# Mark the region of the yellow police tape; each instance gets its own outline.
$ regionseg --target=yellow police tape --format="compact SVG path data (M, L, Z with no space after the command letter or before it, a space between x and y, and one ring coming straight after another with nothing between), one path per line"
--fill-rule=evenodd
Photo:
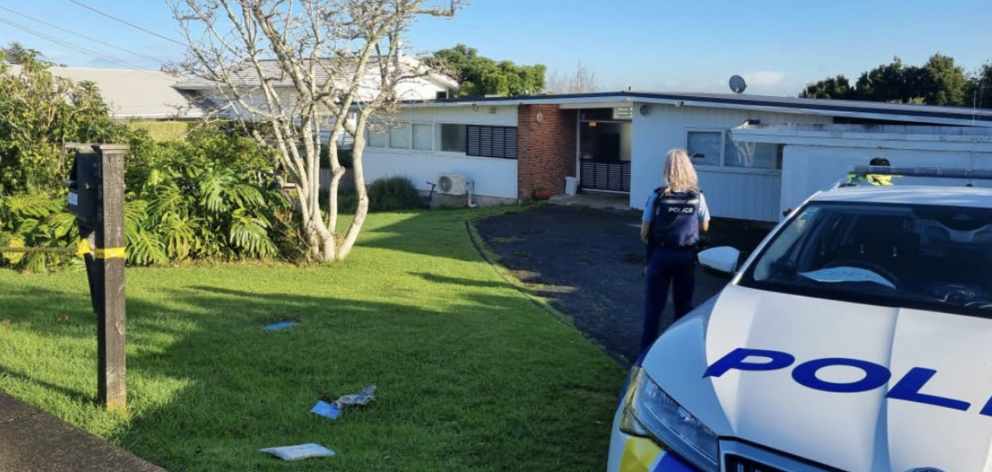
M87 254L92 252L88 239L82 239L79 243L77 248L76 255L79 256Z
M96 248L94 251L94 257L97 259L104 259L125 258L125 247L116 247L114 248Z

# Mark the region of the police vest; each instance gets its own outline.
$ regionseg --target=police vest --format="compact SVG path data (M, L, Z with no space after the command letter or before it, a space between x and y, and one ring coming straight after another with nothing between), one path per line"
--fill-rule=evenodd
M689 246L697 243L699 239L699 228L698 215L700 203L700 194L695 192L679 192L664 194L664 188L655 189L656 197L652 222L652 227L650 243L657 246L672 247Z

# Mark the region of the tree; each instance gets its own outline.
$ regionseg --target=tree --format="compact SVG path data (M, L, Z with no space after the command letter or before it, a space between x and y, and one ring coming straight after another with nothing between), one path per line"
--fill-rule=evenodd
M800 93L800 98L844 99L851 99L853 90L848 79L843 74L838 76L825 79L809 85Z
M530 65L518 65L509 60L498 61L479 55L477 48L471 48L463 44L459 44L452 48L436 51L425 63L437 70L442 71L454 77L460 84L458 95L462 96L479 95L490 95L511 96L535 94L544 91L546 67L542 64Z
M0 196L23 193L52 195L64 191L64 180L68 174L68 154L63 150L68 142L120 142L126 132L126 126L112 119L97 87L91 82L74 82L66 78L53 75L48 68L50 64L36 60L29 56L21 63L17 73L12 73L12 67L4 63L6 53L0 51Z
M365 221L369 205L362 165L366 128L388 127L399 101L397 86L400 82L431 72L424 66L411 71L399 64L401 40L412 23L419 17L452 17L462 6L463 0L444 0L441 5L427 6L427 0L169 0L175 19L179 22L188 44L188 57L182 69L218 84L213 92L222 95L240 121L254 120L272 125L269 137L254 133L259 143L275 147L281 169L287 173L299 197L295 201L302 233L308 240L311 255L321 261L346 259ZM337 231L339 182L346 170L340 164L337 144L344 131L353 136L352 168L358 205L351 225L341 240ZM331 174L327 216L322 215L320 204L321 129L329 129L328 152ZM357 113L354 121L347 119L350 112Z
M938 53L931 56L924 66L906 66L899 57L894 57L891 63L882 65L861 74L853 87L845 76L840 75L810 84L800 93L799 97L858 100L897 103L912 103L934 105L967 105L970 82L963 67L956 65L953 58Z
M600 91L600 88L595 73L588 69L580 62L579 62L573 75L569 76L560 75L557 70L553 71L548 80L547 93L552 94L575 93L587 93Z
M0 48L6 55L6 62L10 64L17 65L23 64L31 60L38 59L41 57L40 52L34 49L28 49L18 42L13 40L7 47Z

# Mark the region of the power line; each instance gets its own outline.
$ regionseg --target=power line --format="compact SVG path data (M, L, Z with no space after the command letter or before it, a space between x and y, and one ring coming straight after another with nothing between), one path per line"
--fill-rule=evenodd
M166 40L185 47L187 45L173 39L162 35L131 23L86 5L76 0L67 0L82 7L119 22Z
M6 10L23 17L46 25L74 35L114 48L127 53L161 63L166 61L143 54L131 51L100 40L95 38L80 34L70 30L60 27L15 11L6 7L0 6L0 9Z
M150 71L142 69L131 64L111 57L105 56L75 45L71 44L24 26L5 18L0 17L0 22L5 23L28 33L37 36L81 53L94 57L123 65L130 70L147 73L149 75L162 79L163 77Z

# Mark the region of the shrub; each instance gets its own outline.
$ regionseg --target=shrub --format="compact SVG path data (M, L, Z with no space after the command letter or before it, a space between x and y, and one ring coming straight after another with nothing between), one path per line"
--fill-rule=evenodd
M376 180L367 187L368 191L370 211L383 212L406 210L423 208L423 200L410 178L402 176L393 176L395 177L381 178Z
M349 169L353 167L353 150L349 149L338 149L338 158L341 166ZM329 154L329 149L325 146L321 147L320 168L323 169L330 169Z
M20 195L0 197L0 247L43 248L63 248L72 247L79 242L79 235L74 216L68 212L67 201L40 195ZM71 262L74 256L67 254L37 253L0 253L0 265L8 265L14 268L38 272Z

